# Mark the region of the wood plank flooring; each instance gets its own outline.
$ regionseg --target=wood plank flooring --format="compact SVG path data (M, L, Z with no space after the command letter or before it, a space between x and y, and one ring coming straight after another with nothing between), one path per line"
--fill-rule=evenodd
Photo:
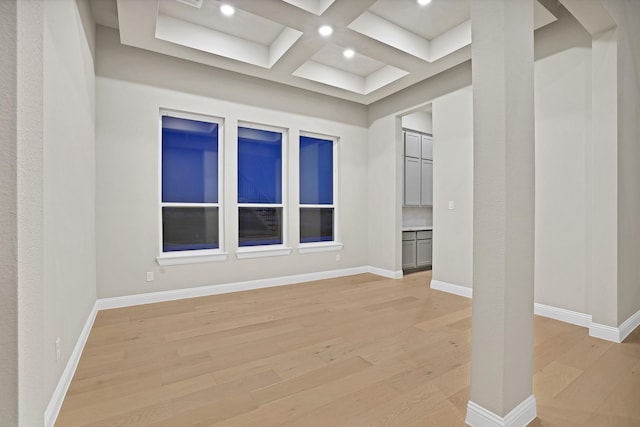
M249 426L253 427L332 426L463 426L469 396L471 300L429 289L431 272L419 272L396 281L369 274L282 287L103 311L99 312L55 426ZM535 322L534 391L538 404L538 417L531 426L640 426L640 328L622 344L615 344L589 337L587 329L536 316Z

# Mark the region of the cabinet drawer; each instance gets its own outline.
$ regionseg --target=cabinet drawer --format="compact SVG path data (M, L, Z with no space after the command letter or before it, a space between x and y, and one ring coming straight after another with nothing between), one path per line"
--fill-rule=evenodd
M431 239L432 237L432 231L430 230L427 230L423 231L418 231L417 234L417 238L418 240L423 239Z
M402 241L407 241L416 240L416 232L412 231L403 231L402 234Z

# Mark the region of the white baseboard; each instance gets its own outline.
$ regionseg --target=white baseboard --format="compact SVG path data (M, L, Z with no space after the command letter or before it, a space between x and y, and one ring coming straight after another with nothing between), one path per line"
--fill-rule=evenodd
M401 279L403 276L403 272L402 270L396 271L388 270L375 267L371 266L367 266L367 271L370 273L388 278L395 279Z
M83 350L96 317L98 309L98 305L96 301L77 340L73 350L51 398L44 414L44 423L45 427L53 427L63 403L64 399L77 367Z
M631 316L624 322L619 326L619 334L620 342L624 341L630 333L634 331L640 324L640 310L639 310Z
M432 279L430 287L433 289L457 295L469 298L473 298L472 297L473 288L460 285L453 284Z
M589 335L593 337L617 343L621 343L632 331L640 325L640 310L631 316L618 327L614 327L592 322L589 327Z
M564 322L584 327L589 327L591 323L592 319L591 315L551 306L538 303L534 303L534 314L550 318Z
M620 337L620 332L618 328L592 322L589 326L589 336L617 343L621 342Z
M97 303L99 310L125 307L183 299L214 295L288 285L313 281L347 276L371 272L377 274L375 271L371 271L371 267L364 266L359 267L287 276L231 283L227 284L214 285L149 293L98 299Z
M524 427L537 417L537 413L535 396L531 395L509 412L505 417L501 417L477 404L471 401L468 402L465 422L472 427Z

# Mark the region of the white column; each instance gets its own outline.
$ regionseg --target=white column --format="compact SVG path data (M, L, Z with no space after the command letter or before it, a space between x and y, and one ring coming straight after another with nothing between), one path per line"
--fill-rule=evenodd
M471 0L472 33L472 72L474 128L474 183L473 306L471 399L468 405L467 423L474 426L523 426L536 417L535 399L532 393L533 350L534 232L534 117L533 62L534 58L533 23L534 0Z

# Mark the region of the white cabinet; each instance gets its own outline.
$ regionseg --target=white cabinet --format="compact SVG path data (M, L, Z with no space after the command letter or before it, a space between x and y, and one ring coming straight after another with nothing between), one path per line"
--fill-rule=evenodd
M417 158L405 157L405 169L404 192L404 196L405 206L419 206L421 201L421 160Z
M432 158L433 146L431 136L409 131L404 131L404 206L433 206L433 162Z
M421 179L420 186L421 190L420 203L421 206L433 206L433 161L429 160L421 159Z

